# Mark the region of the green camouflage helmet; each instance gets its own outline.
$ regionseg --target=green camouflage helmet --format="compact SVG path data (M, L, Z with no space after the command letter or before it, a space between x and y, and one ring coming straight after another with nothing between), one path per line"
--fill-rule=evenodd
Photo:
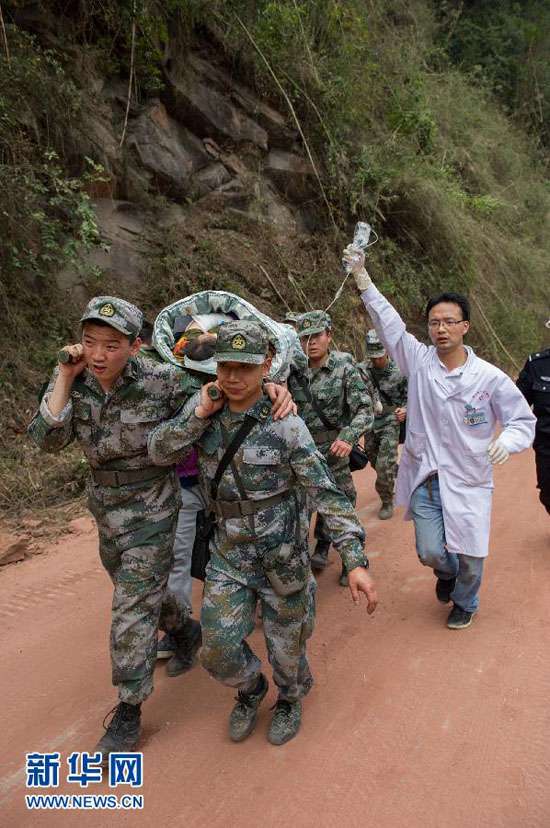
M267 333L263 327L256 322L241 320L237 320L220 325L216 343L215 358L218 363L228 361L261 365L267 357L269 341Z
M386 356L386 351L375 330L372 329L367 332L366 339L366 354L368 358L376 358Z
M320 310L314 310L301 315L297 318L297 333L300 338L310 335L318 334L331 329L332 325L330 315L324 311Z
M88 321L100 321L105 323L127 336L135 338L139 336L143 323L143 313L134 305L120 298L109 296L98 296L90 300L80 321L84 323Z

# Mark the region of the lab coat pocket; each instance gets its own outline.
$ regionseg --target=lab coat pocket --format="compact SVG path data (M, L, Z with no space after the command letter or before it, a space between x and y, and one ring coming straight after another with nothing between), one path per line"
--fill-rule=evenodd
M492 483L492 468L486 451L482 452L466 452L464 456L464 479L468 484L476 486L490 486Z
M406 438L404 449L410 457L410 459L416 463L420 463L424 455L426 448L426 434L424 433L416 432L407 427Z

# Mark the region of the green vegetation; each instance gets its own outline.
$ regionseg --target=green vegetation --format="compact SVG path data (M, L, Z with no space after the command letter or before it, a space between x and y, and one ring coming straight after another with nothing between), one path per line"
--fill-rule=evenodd
M100 243L89 195L102 170L78 149L82 106L93 101L81 69L84 61L108 78L127 80L131 64L135 73L133 87L140 103L164 91L163 60L168 46L184 60L187 48L199 45L230 65L232 72L273 103L300 132L318 173L318 199L309 207L321 216L325 230L306 243L276 246L267 227L228 215L210 217L183 249L178 231L158 231L148 278L137 298L149 312L185 291L209 286L240 291L266 309L278 314L283 307L260 274L262 264L293 306L304 307L304 294L328 305L340 281L339 252L357 219L370 220L381 239L370 254L370 267L378 282L421 333L424 301L434 291L452 288L468 291L475 307L473 342L480 354L512 370L541 342L541 319L547 318L550 242L546 224L550 206L547 179L550 91L550 10L545 0L518 2L406 0L69 0L43 0L39 3L2 0L5 39L0 28L0 306L8 342L0 363L0 402L14 412L14 422L0 438L0 461L11 471L0 487L0 504L9 505L36 497L40 481L31 488L16 473L26 458L22 433L35 393L76 316L76 309L61 300L55 277L65 266L80 266L83 251ZM343 334L340 344L362 351L349 317L359 319L362 312L351 289L332 309ZM67 461L59 478L64 486L77 461ZM99 274L83 273L84 283Z

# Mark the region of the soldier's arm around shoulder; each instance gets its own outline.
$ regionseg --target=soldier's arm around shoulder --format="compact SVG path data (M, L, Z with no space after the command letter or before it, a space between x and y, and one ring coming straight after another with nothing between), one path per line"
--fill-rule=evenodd
M35 413L27 429L28 435L39 448L50 453L60 452L74 440L73 417L72 403L70 399L67 404L57 416L53 415L48 407L48 403L59 373L58 368L56 368L40 401L39 408Z
M210 420L206 418L200 418L195 415L195 410L200 403L201 392L197 391L180 409L175 416L159 424L151 433L148 438L148 453L153 465L172 465L182 460L192 449L210 425Z
M350 422L339 432L339 439L354 445L364 433L372 429L374 421L373 402L367 386L360 371L356 365L348 363L345 368L344 380L345 386L345 397L351 416Z

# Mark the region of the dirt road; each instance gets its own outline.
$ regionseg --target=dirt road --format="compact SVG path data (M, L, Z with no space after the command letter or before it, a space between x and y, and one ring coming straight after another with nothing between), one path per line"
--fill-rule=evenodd
M302 731L296 740L278 749L267 743L268 705L264 703L256 732L247 742L234 746L226 735L226 721L233 693L211 680L200 667L177 679L167 678L163 664L157 666L155 694L144 706L144 810L140 812L31 812L25 808L25 752L60 751L63 762L72 750L91 750L100 734L102 718L114 703L107 650L111 586L98 561L94 529L66 537L44 555L0 572L1 708L0 824L6 828L25 826L181 826L203 828L261 826L415 828L542 828L550 825L550 520L536 499L532 452L528 452L497 470L491 553L482 590L480 611L469 630L451 632L444 625L447 610L435 601L433 575L418 564L414 551L412 526L398 516L389 522L378 522L370 470L357 476L360 515L368 530L368 547L382 602L373 618L352 605L348 592L338 587L336 562L319 579L318 624L309 650L316 684L306 701ZM62 779L58 792L83 792ZM107 784L91 785L85 793L110 792ZM257 630L253 644L264 653Z

